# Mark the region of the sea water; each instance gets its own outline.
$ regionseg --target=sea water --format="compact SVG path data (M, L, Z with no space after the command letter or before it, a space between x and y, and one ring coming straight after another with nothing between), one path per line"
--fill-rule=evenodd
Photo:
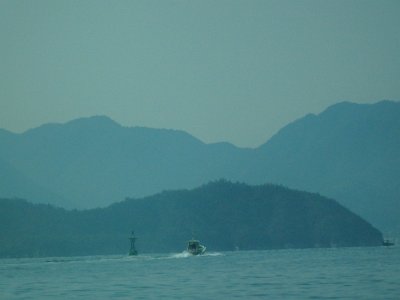
M400 247L373 247L371 248L338 248L322 249L210 252L201 256L192 256L184 252L172 254L144 254L134 257L123 255L107 256L7 259L0 259L0 299L187 299L376 299L400 299Z

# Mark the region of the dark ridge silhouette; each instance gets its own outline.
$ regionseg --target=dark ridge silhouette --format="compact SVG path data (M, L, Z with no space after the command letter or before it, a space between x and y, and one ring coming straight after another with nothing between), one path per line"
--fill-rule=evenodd
M134 229L138 237L137 246L139 253L154 252L180 252L185 249L187 240L191 238L193 234L212 251L233 250L237 249L246 250L287 248L330 247L361 246L376 246L382 244L382 236L380 232L358 216L343 207L335 201L318 195L294 190L274 185L252 186L220 180L192 190L167 191L148 197L137 199L128 199L105 208L80 211L75 210L69 211L48 205L32 204L24 200L8 199L0 199L0 257L31 256L60 256L128 253L130 229Z

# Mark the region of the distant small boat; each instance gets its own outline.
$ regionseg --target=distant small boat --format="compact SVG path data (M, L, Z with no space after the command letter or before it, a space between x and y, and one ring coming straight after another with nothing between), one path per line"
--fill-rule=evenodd
M201 243L197 240L192 239L188 241L187 251L191 254L194 255L200 255L205 253L206 249L206 247L200 244Z
M394 241L393 241L389 239L384 239L382 243L383 246L392 246L394 245Z
M130 246L129 255L132 256L138 255L138 253L135 247L135 244L136 238L134 234L134 231L132 231L131 236L129 238L130 242Z

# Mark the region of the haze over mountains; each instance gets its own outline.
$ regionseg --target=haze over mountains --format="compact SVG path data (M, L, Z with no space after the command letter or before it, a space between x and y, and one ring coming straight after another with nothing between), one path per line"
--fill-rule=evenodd
M0 197L18 197L41 203L50 203L68 208L90 208L108 205L128 197L140 197L171 189L193 188L211 180L225 178L230 180L261 184L269 182L308 191L317 192L333 198L360 215L382 230L400 230L400 122L400 102L383 101L372 105L364 105L345 102L332 106L319 115L308 115L286 126L267 142L256 149L239 148L228 143L206 144L183 131L135 127L131 128L123 127L106 117L93 117L74 120L65 124L47 124L20 134L0 130Z

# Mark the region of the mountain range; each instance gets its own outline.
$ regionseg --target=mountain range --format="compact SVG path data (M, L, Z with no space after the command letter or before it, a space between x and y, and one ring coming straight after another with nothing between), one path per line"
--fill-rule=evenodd
M0 130L0 197L24 198L37 203L48 203L67 208L87 208L104 207L128 197L144 197L164 190L192 188L220 178L252 184L274 183L297 189L319 193L335 199L382 230L400 232L400 118L400 102L382 101L374 104L357 104L346 102L335 104L316 116L311 114L297 120L283 128L264 144L254 149L237 147L228 143L207 144L183 131L137 127L124 127L105 116L98 116L73 120L64 124L46 124L17 135L6 130Z

